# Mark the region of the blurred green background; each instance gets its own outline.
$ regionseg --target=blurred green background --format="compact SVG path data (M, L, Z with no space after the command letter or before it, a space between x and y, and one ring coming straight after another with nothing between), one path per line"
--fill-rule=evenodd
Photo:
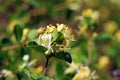
M28 48L24 45L27 39L28 42L31 36L30 35L40 31L41 29L42 28L50 24L51 24L55 25L56 23L65 24L69 26L68 32L74 39L74 41L70 43L71 50L69 51L71 54L74 64L79 66L84 65L88 66L93 72L95 70L96 77L97 75L97 80L120 80L120 61L119 63L120 57L120 0L0 0L0 80L29 80L28 71L30 71L30 73L33 78L33 79L37 80L37 76L39 78L38 74L33 75L35 74L33 73L41 73L43 69L45 59L43 55L33 50ZM55 59L51 59L49 64L49 68L46 75L56 80L72 80L75 76L77 72L74 71L75 67L74 65L72 69L67 63L61 60L57 59L57 62ZM14 27L17 26L15 25L20 26L17 30L17 32L14 31ZM25 54L29 59L26 64L26 59ZM69 68L71 69L67 73L65 73L65 71ZM79 79L82 80L84 79Z

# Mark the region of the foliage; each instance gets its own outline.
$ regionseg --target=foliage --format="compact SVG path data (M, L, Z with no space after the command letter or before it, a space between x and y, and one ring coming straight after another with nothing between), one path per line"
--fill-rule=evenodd
M120 16L119 12L120 8L120 0L17 0L0 0L0 80L120 80L120 65L119 61L120 59L119 55L120 49Z

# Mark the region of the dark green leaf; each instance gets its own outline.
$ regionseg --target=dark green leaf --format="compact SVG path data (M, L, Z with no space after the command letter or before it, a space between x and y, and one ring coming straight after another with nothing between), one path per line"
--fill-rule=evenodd
M1 41L1 45L3 46L0 47L7 46L8 46L12 44L11 40L10 39L6 37L7 38L3 38Z
M61 44L62 43L64 39L64 36L61 32L55 31L52 33L53 41L55 41L57 44Z
M70 63L72 62L72 60L71 55L67 52L61 51L57 51L59 52L56 52L52 55L55 57L66 61Z
M79 45L87 43L87 39L85 37L81 37L76 40L71 42L71 47L73 48L79 46Z
M22 37L23 32L23 28L19 25L17 25L19 24L15 25L14 30L15 37L18 42L20 42L20 41Z
M31 55L29 54L31 54L31 50L27 47L23 46L23 48L22 46L20 50L21 56L22 57L27 54Z
M70 20L72 15L73 11L69 9L67 9L66 12L66 19L69 20Z
M37 51L44 53L46 53L44 52L48 49L42 46L37 44L36 42L32 41L30 42L26 45L26 46L36 50Z
M94 41L97 43L109 43L112 39L112 35L105 33L103 33L99 35L94 38Z

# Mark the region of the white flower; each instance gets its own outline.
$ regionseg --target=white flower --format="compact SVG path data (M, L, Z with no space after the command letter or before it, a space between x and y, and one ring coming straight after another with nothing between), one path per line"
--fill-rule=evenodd
M23 59L26 63L29 59L29 55L24 55L23 58Z
M94 11L93 16L92 14L92 18L95 20L98 20L100 15L98 11Z
M69 68L66 69L64 73L66 74L78 72L79 65L74 63L73 61L70 65L69 63Z
M38 45L41 45L47 48L48 50L44 53L47 54L48 54L54 51L52 50L51 46L52 40L52 35L50 34L42 34L44 35L40 35L37 41Z
M72 80L91 80L91 71L88 66L81 66L79 72L77 72L75 76L74 76Z
M80 71L79 73L82 78L90 76L91 71L90 70L88 66L81 66Z
M12 78L13 74L10 70L4 69L3 68L2 72L6 78L6 76L11 76Z

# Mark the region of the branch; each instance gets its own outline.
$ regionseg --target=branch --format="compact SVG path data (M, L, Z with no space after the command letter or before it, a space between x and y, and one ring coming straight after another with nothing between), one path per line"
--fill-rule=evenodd
M45 75L47 70L49 59L46 55L46 61L43 73L43 77Z
M23 42L9 46L3 47L2 46L1 50L4 51L12 49L15 49L24 45L25 45L26 41Z

